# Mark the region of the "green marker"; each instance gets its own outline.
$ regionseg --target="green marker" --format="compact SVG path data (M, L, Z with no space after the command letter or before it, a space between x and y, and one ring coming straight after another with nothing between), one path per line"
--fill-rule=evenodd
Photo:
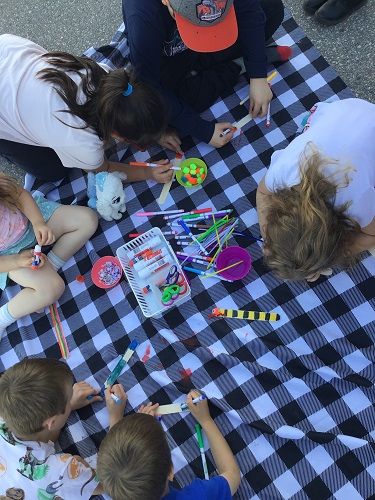
M204 445L201 431L201 427L199 423L197 423L196 426L196 430L199 447L201 456L202 463L204 474L205 479L209 481L209 475L208 470L207 463L204 450Z

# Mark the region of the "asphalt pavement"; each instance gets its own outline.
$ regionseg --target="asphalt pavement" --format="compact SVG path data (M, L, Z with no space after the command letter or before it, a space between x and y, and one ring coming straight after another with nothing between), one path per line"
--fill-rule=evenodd
M48 50L62 50L78 55L82 54L87 47L101 45L109 42L122 20L120 0L35 0L31 1L11 0L0 0L0 33L10 33L28 38L40 44ZM374 63L375 45L375 0L370 0L360 9L343 22L333 27L326 27L317 23L312 16L307 15L302 8L302 0L284 0L285 5L291 12L297 22L317 48L355 94L358 97L375 102L375 67ZM21 170L0 157L0 171L15 175L22 184L24 175Z

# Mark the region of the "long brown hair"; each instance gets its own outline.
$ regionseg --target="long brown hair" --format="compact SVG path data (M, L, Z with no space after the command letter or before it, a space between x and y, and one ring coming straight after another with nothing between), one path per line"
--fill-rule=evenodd
M325 177L324 172L328 164L339 163L335 160L324 158L314 146L309 144L301 156L299 164L301 182L299 186L281 189L267 196L265 234L263 249L265 263L279 278L291 280L304 279L308 276L334 266L352 267L358 259L352 252L355 239L360 231L360 225L346 213L351 201L339 206L334 206L334 201L337 190L350 182L348 174L351 168L338 166L337 171ZM345 171L344 178L344 185L337 180L337 173Z
M136 81L132 72L121 69L114 70L108 73L96 62L86 57L78 57L65 52L58 51L46 53L42 57L52 66L39 71L39 78L52 84L58 94L65 103L69 109L61 112L66 112L81 118L86 124L82 128L93 127L97 133L104 141L108 140L113 132L136 144L141 148L145 148L160 138L166 127L166 112L162 101L156 91L146 84ZM69 72L77 74L81 79L82 92L87 99L82 103L78 101L78 86L69 76ZM132 85L132 92L127 97L122 93L128 89L128 84Z
M0 203L6 206L10 210L14 212L21 207L19 197L19 187L15 179L5 174L0 173Z

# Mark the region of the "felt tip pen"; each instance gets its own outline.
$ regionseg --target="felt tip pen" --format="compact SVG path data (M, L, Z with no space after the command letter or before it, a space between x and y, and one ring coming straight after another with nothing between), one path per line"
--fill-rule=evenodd
M196 430L199 448L201 457L205 480L209 480L209 476L207 463L205 454L204 449L204 444L201 431L201 427L199 423L197 423L196 426Z
M197 239L193 234L191 231L182 220L178 220L178 222L180 225L184 230L199 247L202 252L207 256L209 253Z
M145 279L146 278L152 274L154 274L158 272L168 265L170 266L171 264L170 259L163 258L144 268L139 270L138 274L141 279Z
M180 257L198 258L201 260L208 261L206 262L210 262L214 259L212 257L200 256L194 254L190 254L183 252L176 252L176 256L178 257L182 256Z
M191 401L195 404L206 399L207 398L206 395L201 395L201 396L196 398ZM185 403L181 403L181 409L184 410L188 409L188 405Z
M223 137L228 134L228 133L232 131L236 132L237 128L237 127L226 128L222 133L218 136Z
M157 215L174 214L184 213L184 209L178 209L174 210L170 210L162 211L155 212L157 211L143 212L138 212L134 215L139 216L153 216Z
M31 263L31 268L34 270L38 269L38 267L40 263L40 257L42 249L40 245L35 245L34 252L34 260L32 264Z
M151 252L152 252L152 248L160 244L161 242L160 238L157 236L155 236L141 245L135 249L128 252L128 256L129 260L140 255L144 253Z
M178 233L178 231L163 231L162 234L165 235L177 235ZM134 238L142 235L145 233L130 233L128 236L131 238Z
M117 397L114 393L111 393L110 395L113 400L117 403L119 404L121 403L121 399Z
M208 208L197 209L189 212L184 213L182 217L198 214L210 212L212 212L212 208L208 207ZM179 216L177 215L173 215L172 216L168 216L162 217L165 219L163 220L173 219Z
M142 166L153 167L157 167L161 166L160 164L145 162L129 162L129 165L134 166Z

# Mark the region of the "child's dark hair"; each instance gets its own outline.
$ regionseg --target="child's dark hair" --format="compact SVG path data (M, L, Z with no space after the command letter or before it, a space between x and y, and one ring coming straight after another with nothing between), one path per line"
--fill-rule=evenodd
M159 140L166 128L166 112L162 101L156 91L146 84L135 80L133 72L122 69L117 69L108 73L94 61L86 57L77 57L65 52L50 52L41 56L52 66L38 72L40 78L54 85L56 91L68 107L65 111L82 119L87 125L81 128L93 127L101 139L106 141L111 137L111 133L115 133L135 144L142 149ZM79 103L77 95L78 88L76 84L69 76L69 72L79 75L82 81L82 91L86 98L85 103ZM132 85L132 92L125 97L122 93L128 89L128 84Z
M65 413L68 404L67 387L73 383L73 375L68 365L58 360L41 358L25 359L6 370L0 379L0 416L12 432L20 439L30 436L43 430L43 424L48 418Z
M155 418L145 414L137 413L123 419L111 428L101 444L98 455L97 467L98 477L103 486L105 492L115 500L138 500L142 499L153 500L160 500L165 490L168 477L173 467L170 450L165 433L160 423Z

